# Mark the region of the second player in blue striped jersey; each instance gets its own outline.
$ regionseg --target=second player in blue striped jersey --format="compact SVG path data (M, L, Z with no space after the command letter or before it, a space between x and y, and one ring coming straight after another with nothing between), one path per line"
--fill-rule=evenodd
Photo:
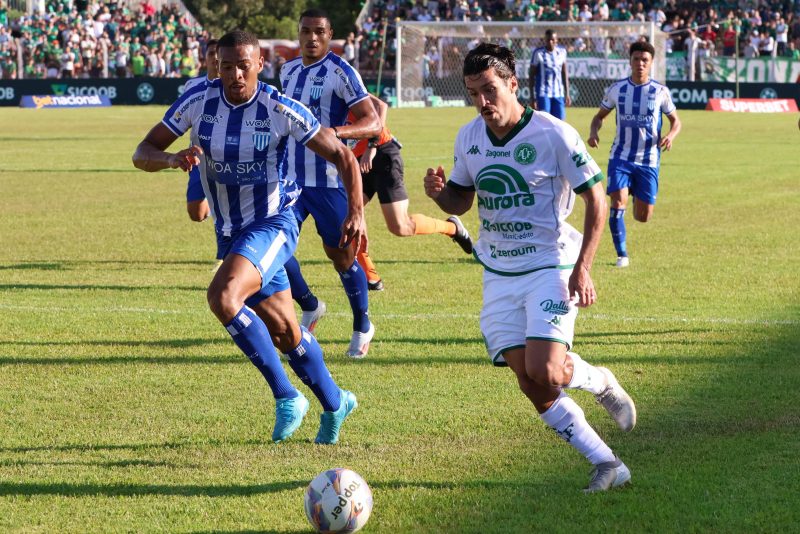
M311 334L298 325L284 265L295 251L299 228L291 207L297 197L297 187L287 176L287 144L294 139L336 165L347 189L347 213L342 224L342 243L360 240L363 234L363 200L357 161L328 128L322 128L307 108L257 79L264 62L256 35L237 30L224 35L218 42L220 79L188 89L169 109L160 123L156 124L138 146L132 160L137 168L151 172L169 168L189 170L197 164L217 223L219 243L225 246L224 260L207 290L208 306L238 346L267 381L276 401L276 421L272 436L274 441L284 441L300 426L310 404L287 377L275 348L287 354L289 365L320 401L324 410L315 442L325 444L337 443L342 422L357 404L354 394L338 388L324 362L322 350ZM191 130L192 146L176 153L165 151L186 130Z
M555 31L548 29L545 33L545 46L537 48L532 52L529 74L529 80L531 95L531 103L536 110L546 112L562 120L566 117L566 106L572 105L569 93L569 79L566 66L567 52L565 48L558 45L558 38Z
M377 137L381 130L381 123L369 99L369 95L359 75L347 62L330 51L330 44L333 34L329 18L323 10L310 9L301 13L298 29L301 56L284 64L279 75L285 94L304 103L324 126L333 128L339 139L357 139ZM290 143L288 150L289 176L295 178L303 189L295 209L300 225L311 214L326 253L340 277L353 313L353 333L347 355L356 358L365 357L376 328L368 317L367 277L355 259L355 248L351 246L340 247L341 236L340 229L347 205L336 168L296 143ZM300 274L299 265L296 260L287 264L292 291L303 311L303 324L313 324L323 314L326 306L315 298ZM352 111L356 121L345 125L348 111Z
M634 218L641 222L647 222L653 213L658 191L661 150L670 150L673 140L679 133L681 124L667 87L649 78L655 50L650 43L639 41L632 44L630 51L631 76L615 83L608 88L598 111L591 123L588 145L596 148L599 144L599 131L606 116L616 109L616 137L610 151L607 192L611 198L609 224L617 255L617 267L625 267L629 265L624 217L629 194L634 197ZM665 137L661 136L662 114L667 116L671 128Z
M200 171L198 167L194 167L189 173L186 195L187 205L187 213L192 221L199 222L206 220L211 213L209 205L206 199L207 195L200 178ZM217 68L217 39L210 39L206 44L206 50L204 54L206 73L188 80L184 85L183 92L188 91L197 85L209 83L218 77ZM222 262L223 252L218 246L216 256L217 262L211 272L216 272Z
M318 119L323 126L336 127L344 126L350 108L363 101L368 103L369 95L357 71L342 58L329 51L320 59L314 59L312 64L305 65L306 60L302 55L285 63L280 70L280 79L283 90L287 96L304 103ZM301 186L338 188L342 186L334 167L315 154L305 151L301 145L294 143L289 146L289 156L292 162L290 173Z

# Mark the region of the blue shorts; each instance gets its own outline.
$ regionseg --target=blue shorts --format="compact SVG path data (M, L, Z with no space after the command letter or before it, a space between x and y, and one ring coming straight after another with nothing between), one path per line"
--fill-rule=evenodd
M186 197L188 202L200 201L205 199L205 193L201 184L199 167L195 166L189 173L189 180L188 178Z
M298 223L300 226L310 214L314 219L317 231L325 245L334 248L338 248L342 233L342 225L347 214L348 204L345 190L341 188L309 187L304 187L294 207Z
M295 252L299 231L298 226L292 210L285 210L281 214L252 223L230 237L217 233L218 253L224 257L233 253L238 254L248 259L261 273L261 290L246 300L247 306L252 306L279 291L289 289L289 282L284 265Z
M651 205L655 205L658 191L658 168L640 165L617 159L610 159L608 167L608 178L607 193L610 194L625 188L628 188L631 194L637 199Z
M566 116L565 101L564 97L537 97L537 110L546 112L561 120L565 120Z

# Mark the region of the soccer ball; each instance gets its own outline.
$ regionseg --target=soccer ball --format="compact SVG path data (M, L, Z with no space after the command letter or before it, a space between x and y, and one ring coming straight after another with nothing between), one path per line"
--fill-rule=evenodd
M306 491L304 500L306 516L314 529L318 532L325 533L345 533L356 532L365 525L370 515L373 504L372 492L367 484L358 474L351 470L343 468L334 468L319 474L309 485Z

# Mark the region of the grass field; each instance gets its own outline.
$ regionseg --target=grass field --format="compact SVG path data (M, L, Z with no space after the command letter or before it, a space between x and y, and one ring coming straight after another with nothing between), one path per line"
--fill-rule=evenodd
M399 240L386 232L377 205L368 207L372 251L388 290L369 296L378 334L365 361L353 361L343 356L350 333L349 311L339 281L323 255L312 226L303 231L299 252L308 279L332 311L317 331L334 377L358 395L360 403L335 447L313 446L320 406L316 403L294 439L278 446L269 442L274 406L263 379L238 351L208 310L204 299L215 247L210 223L192 224L184 212L185 177L178 172L142 173L131 167L131 151L164 109L143 107L77 111L0 109L0 197L4 214L0 239L0 532L306 532L302 492L318 471L344 465L362 474L374 490L375 506L365 532L496 533L555 532L780 532L800 529L800 393L800 285L797 272L800 197L796 117L681 112L685 130L663 160L661 190L654 220L644 226L628 221L631 268L618 271L607 232L592 271L601 300L579 316L575 350L590 362L611 367L638 403L639 424L631 434L622 434L587 393L573 393L592 423L633 471L631 487L588 497L579 491L588 480L589 464L543 425L518 389L510 371L491 367L478 332L481 269L441 235ZM472 110L391 110L390 126L402 142L412 211L440 213L422 192L421 177L428 166L452 163L452 143L459 126L474 115ZM604 169L614 127L611 117L593 154ZM573 109L568 118L586 137L593 109ZM463 218L475 234L477 217L474 210Z

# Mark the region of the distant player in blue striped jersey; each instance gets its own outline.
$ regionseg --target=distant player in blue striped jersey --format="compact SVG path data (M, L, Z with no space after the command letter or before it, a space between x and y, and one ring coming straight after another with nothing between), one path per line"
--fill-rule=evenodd
M357 160L328 128L323 128L306 107L257 80L264 63L256 36L239 30L228 33L218 41L219 79L187 90L169 109L161 122L154 126L137 148L132 160L137 168L151 172L174 167L187 171L198 165L225 258L206 293L210 308L239 347L264 376L276 400L276 420L272 438L276 443L287 439L299 427L308 409L308 400L290 383L274 347L286 354L291 368L318 398L324 409L315 443L328 444L337 443L342 422L357 405L355 395L338 387L325 365L321 348L312 335L298 325L284 265L294 252L299 231L292 207L297 198L297 186L287 176L287 147L293 139L335 164L347 188L347 213L343 224L341 245L348 241L359 242L363 232L363 199ZM191 146L176 153L166 152L167 147L191 128Z
M615 83L609 87L597 113L592 120L588 144L595 149L599 144L599 131L606 116L615 108L617 129L615 140L610 151L607 192L611 198L609 225L617 255L617 267L625 267L629 265L624 218L629 192L634 198L634 218L640 222L647 222L652 216L657 196L661 150L669 151L682 126L667 87L650 79L650 71L655 51L653 45L644 41L637 41L630 46L631 77ZM666 115L671 126L666 136L661 137L662 113Z
M566 64L567 52L565 48L558 45L558 38L555 31L548 29L545 33L545 46L537 48L533 51L530 65L529 78L531 93L531 99L534 109L546 112L562 120L566 119L566 106L572 105L569 93L569 81Z
M286 95L305 104L324 126L332 127L339 139L357 139L378 137L382 126L360 76L347 61L331 52L329 46L333 33L328 16L319 9L308 9L301 14L298 31L301 56L285 63L280 70L280 81ZM310 214L314 219L317 232L322 239L324 249L339 274L353 313L353 332L347 355L354 358L365 357L376 329L368 317L368 287L366 275L355 259L355 248L349 244L341 247L341 225L346 213L347 202L339 175L335 167L297 142L290 142L288 147L289 177L295 179L303 189L295 208L301 224ZM304 311L304 317L309 317L309 309L324 306L313 296L299 274L299 268L294 269L287 265L293 293ZM352 111L357 119L351 124L345 125L348 111Z

